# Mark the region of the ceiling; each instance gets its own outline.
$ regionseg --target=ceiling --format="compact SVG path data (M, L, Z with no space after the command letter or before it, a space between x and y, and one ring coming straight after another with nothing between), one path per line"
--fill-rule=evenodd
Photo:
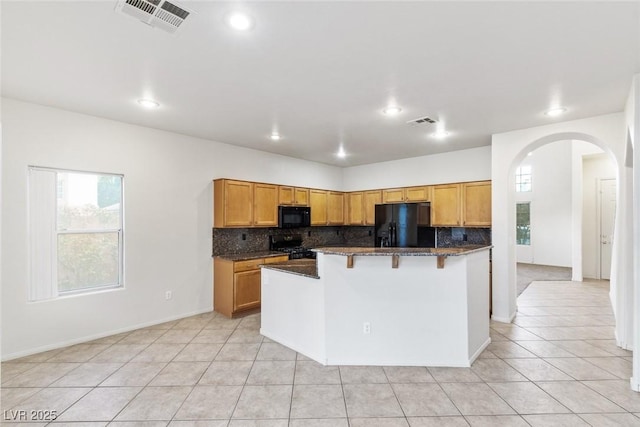
M175 35L147 26L134 18L115 13L117 0L109 1L1 2L2 96L63 109L338 166L358 165L489 145L493 133L622 111L635 73L640 73L640 2L632 2L322 2L199 2L175 0L192 12ZM225 25L227 13L240 8L256 19L254 29L241 34ZM444 140L431 137L436 125L413 125L405 122L425 115L437 120L451 133ZM155 110L144 110L136 100L150 97L162 104ZM554 119L543 112L555 104L567 108L567 113ZM393 102L403 109L393 117L382 115L382 109ZM280 142L268 139L273 130L282 134ZM347 155L343 159L335 155L341 143Z

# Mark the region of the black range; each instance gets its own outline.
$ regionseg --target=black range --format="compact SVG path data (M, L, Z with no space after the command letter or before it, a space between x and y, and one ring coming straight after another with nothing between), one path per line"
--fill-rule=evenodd
M269 236L269 249L273 251L283 252L289 254L289 259L316 258L315 253L308 248L302 245L302 234L292 234L290 235Z

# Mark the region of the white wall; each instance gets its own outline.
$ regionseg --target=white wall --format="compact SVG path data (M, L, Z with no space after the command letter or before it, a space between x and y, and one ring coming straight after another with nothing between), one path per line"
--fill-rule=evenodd
M571 139L591 142L613 155L616 160L619 190L623 196L629 183L627 177L619 167L624 164L624 114L618 113L592 118L558 123L500 134L492 135L492 209L493 215L492 242L494 246L493 255L493 289L494 319L501 321L510 321L516 313L516 286L515 211L512 207L515 202L514 188L515 182L514 173L517 166L525 158L527 153L549 143ZM628 270L632 267L623 260L615 259L615 254L624 249L622 239L616 239L614 245L614 263L612 270ZM616 228L622 233L630 231L631 222L621 214L616 217ZM616 279L612 276L612 287L615 287Z
M491 146L477 148L418 157L344 168L344 191L352 191L372 189L399 187L426 184L435 184L483 180L491 180Z
M523 248L518 244L519 262L529 262L534 264L571 267L572 234L571 230L572 212L571 195L572 180L571 165L572 145L571 141L562 141L555 144L547 145L533 151L519 165L532 165L532 192L515 193L516 202L530 202L531 236L531 244L525 259Z
M601 179L615 179L616 175L615 166L606 153L583 157L582 202L582 227L583 231L582 236L582 265L583 277L588 278L597 278L598 274L600 237L599 234L599 199L598 195L599 187L599 183Z
M629 279L634 283L627 294L621 295L621 303L625 303L632 319L631 325L624 325L628 330L616 332L636 339L631 341L633 353L633 375L631 379L631 388L636 391L640 391L640 341L637 337L640 332L640 170L634 166L631 178L633 183L632 188L633 201L632 206L632 226L630 230L626 230L631 241L632 251L627 255L634 268ZM640 150L638 146L640 139L640 73L634 76L632 87L625 108L626 148L626 155L625 162L627 166L640 165Z
M224 177L332 189L342 189L342 169L320 164L74 113L3 98L2 149L2 358L11 358L212 309L211 229L212 225L212 178ZM27 165L124 174L125 196L125 289L116 290L27 304ZM173 300L164 301L164 290L173 290Z

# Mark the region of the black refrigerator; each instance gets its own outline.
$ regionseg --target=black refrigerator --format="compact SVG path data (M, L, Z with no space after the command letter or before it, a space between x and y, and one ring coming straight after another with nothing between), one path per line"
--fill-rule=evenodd
M400 204L381 204L375 206L375 247L436 247L436 232L435 228L430 226L430 203L402 203Z

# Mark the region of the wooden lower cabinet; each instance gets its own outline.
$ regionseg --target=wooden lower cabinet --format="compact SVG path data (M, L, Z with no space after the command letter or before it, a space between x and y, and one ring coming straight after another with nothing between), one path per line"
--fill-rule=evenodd
M261 301L261 270L259 265L289 260L287 255L261 258L239 261L233 261L218 257L214 258L214 310L228 317L233 317L246 311L259 308Z
M234 273L234 286L233 313L259 307L261 300L260 296L261 286L261 269L242 272Z

